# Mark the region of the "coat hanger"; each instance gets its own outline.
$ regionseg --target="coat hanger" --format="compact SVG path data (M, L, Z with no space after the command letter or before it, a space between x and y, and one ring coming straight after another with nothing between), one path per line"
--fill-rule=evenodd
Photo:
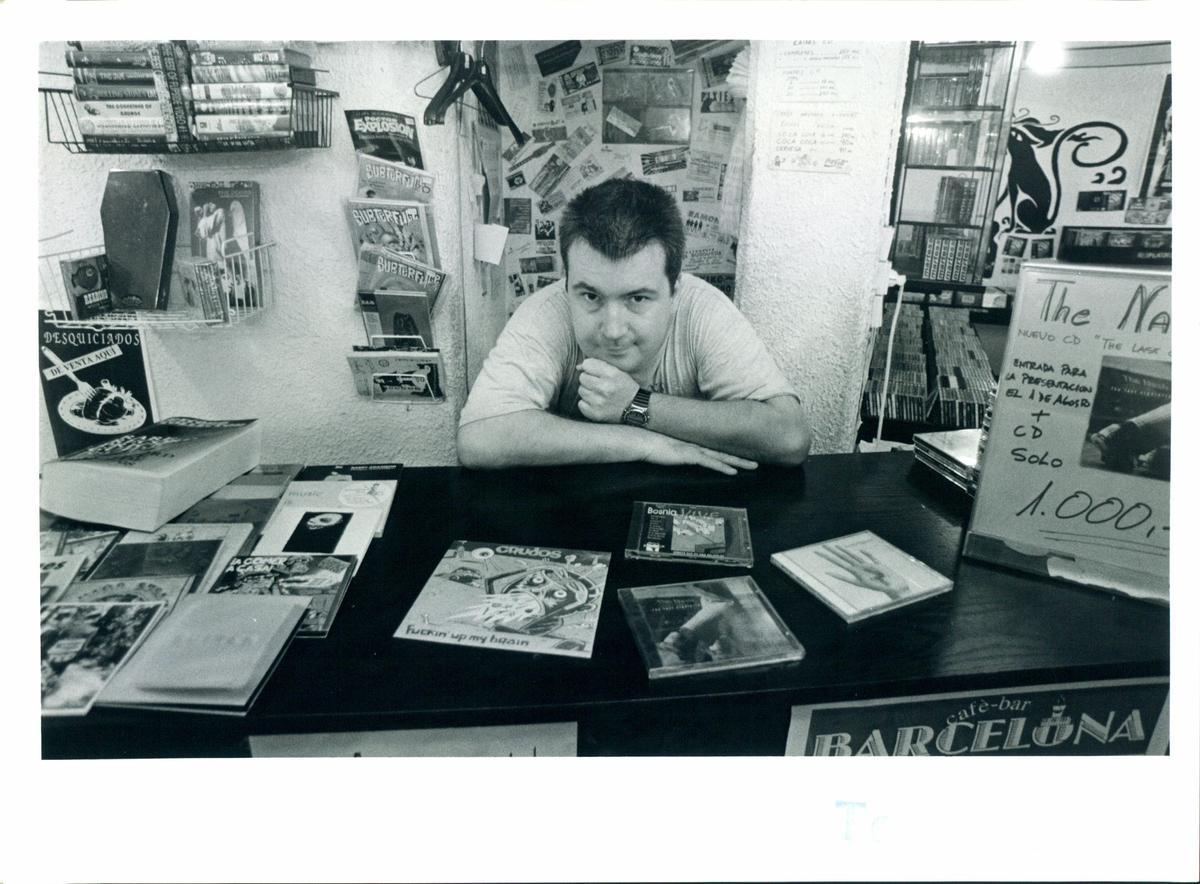
M425 126L443 124L448 107L457 101L469 90L474 94L482 109L499 123L508 127L518 145L524 145L529 138L514 121L502 102L496 89L489 65L481 58L477 60L459 46L452 53L447 78L432 98L423 115Z

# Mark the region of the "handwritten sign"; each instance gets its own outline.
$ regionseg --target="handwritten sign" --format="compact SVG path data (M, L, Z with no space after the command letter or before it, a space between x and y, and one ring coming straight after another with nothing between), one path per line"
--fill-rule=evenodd
M861 119L860 103L864 88L863 44L826 41L797 41L779 46L775 58L774 107L771 114L770 149L770 168L774 170L847 174L853 171Z
M1029 262L1022 267L976 499L964 554L1165 603L1168 599L1171 375L1171 281L1169 272Z

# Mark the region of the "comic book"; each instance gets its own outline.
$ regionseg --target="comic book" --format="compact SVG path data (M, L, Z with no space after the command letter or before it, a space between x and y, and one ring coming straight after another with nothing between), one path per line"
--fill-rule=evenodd
M446 279L446 274L439 269L419 262L403 253L370 243L362 243L359 252L357 291L374 293L379 292L422 292L428 297L431 310L434 305Z
M394 637L447 644L587 658L591 657L610 558L609 553L476 542L460 540L452 544L397 629Z
M380 246L409 256L419 262L440 269L432 207L427 204L413 201L351 198L347 202L347 212L354 252L356 256L364 243Z
M343 599L356 565L356 557L313 554L294 554L290 555L258 555L233 558L222 575L210 590L210 594L261 595L306 596L309 600L297 636L322 637L327 635Z
M357 392L378 401L409 402L440 402L446 400L442 380L444 373L440 352L436 351L409 351L393 349L356 348L356 352L347 356Z

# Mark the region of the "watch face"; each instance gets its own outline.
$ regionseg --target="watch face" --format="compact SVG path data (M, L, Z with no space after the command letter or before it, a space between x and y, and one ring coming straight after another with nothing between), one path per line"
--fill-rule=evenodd
M643 409L631 406L623 416L623 422L636 426L645 426L649 420L646 411Z

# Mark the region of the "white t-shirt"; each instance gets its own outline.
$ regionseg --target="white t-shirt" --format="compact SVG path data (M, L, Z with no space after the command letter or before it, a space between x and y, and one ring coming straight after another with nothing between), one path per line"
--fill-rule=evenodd
M797 396L746 319L722 292L692 275L681 274L673 297L677 300L669 330L654 371L650 390L674 396L712 400L765 400L781 395ZM512 315L486 359L460 415L460 425L515 412L535 409L583 420L578 408L579 364L584 358L573 333L564 281L559 281L531 295Z

